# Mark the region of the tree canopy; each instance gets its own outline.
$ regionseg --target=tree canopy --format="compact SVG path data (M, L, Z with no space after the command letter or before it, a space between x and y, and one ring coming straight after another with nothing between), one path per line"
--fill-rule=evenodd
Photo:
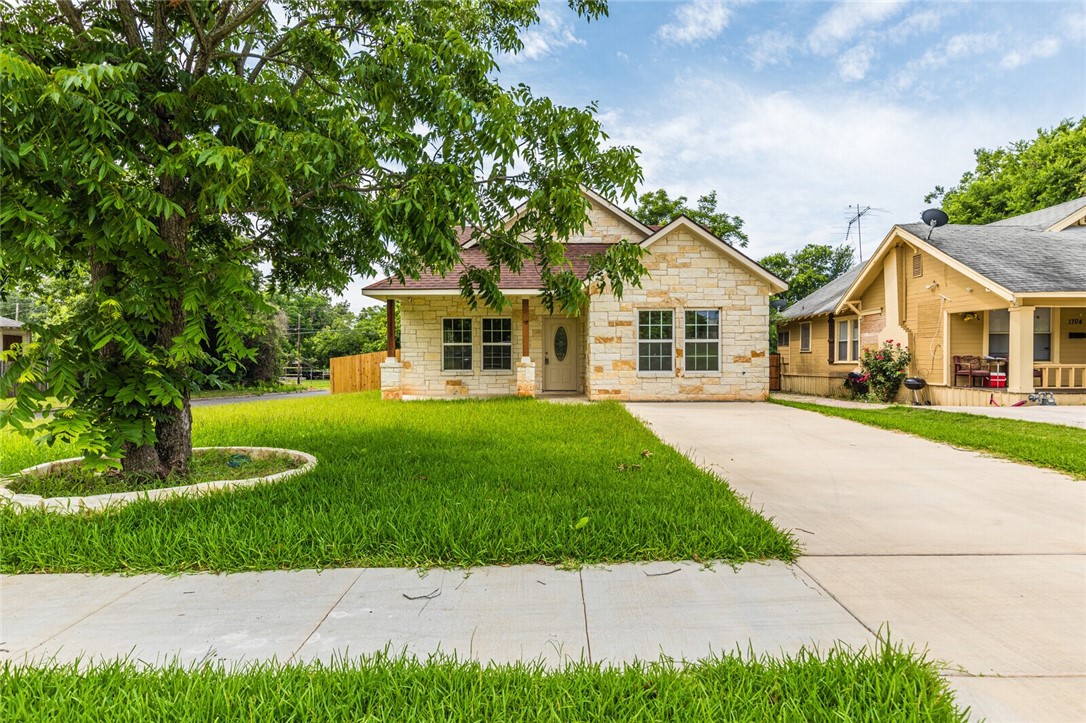
M947 189L939 185L924 198L926 203L939 202L954 224L983 224L1034 211L1086 196L1086 115L1076 121L1066 120L1051 129L1039 129L1035 138L1016 141L1003 148L975 150L976 168L963 174L958 184Z
M402 279L452 269L460 257L455 227L472 227L491 265L470 270L459 280L465 297L501 307L500 267L540 266L547 304L575 311L589 298L583 283L563 263L563 239L582 230L588 218L582 184L612 198L631 198L640 175L635 148L606 146L594 108L561 107L522 85L507 89L498 83L495 57L521 49L518 34L538 21L537 3L496 0L366 3L344 0L96 1L29 0L5 7L0 24L0 171L2 175L0 269L3 286L31 287L67 263L85 263L91 274L84 301L64 323L40 331L33 343L19 350L3 383L25 382L3 420L31 434L71 441L85 450L87 461L155 475L184 470L191 452L190 392L208 358L228 370L255 352L246 345L248 311L259 305L254 266L269 260L274 284L341 289L351 277L386 273ZM593 262L592 271L619 291L643 272L637 246L621 243ZM68 406L39 425L34 416L41 400L51 393ZM570 0L570 6L590 21L606 13L603 0Z
M761 265L789 284L789 289L775 297L787 300L791 304L809 295L839 276L852 267L854 258L851 246L843 245L834 248L828 245L810 244L790 254L781 252L766 256L759 261Z
M627 212L646 225L665 225L683 214L707 228L714 234L731 245L743 247L747 246L749 239L742 230L743 220L737 216L732 216L717 209L717 194L715 190L698 198L696 206L690 207L686 196L678 196L672 199L664 188L641 195L638 199L638 207Z

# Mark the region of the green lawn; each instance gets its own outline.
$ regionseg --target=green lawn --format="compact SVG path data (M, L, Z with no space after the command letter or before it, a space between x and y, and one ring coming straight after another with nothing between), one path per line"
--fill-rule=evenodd
M945 412L900 406L881 409L847 408L777 399L773 403L846 419L886 429L901 431L932 440L1062 472L1080 479L1086 479L1086 430L1058 425L990 417L965 413Z
M618 404L567 405L515 399L383 403L373 392L193 408L196 446L254 445L291 448L314 454L320 461L315 471L274 485L160 503L140 502L109 514L84 517L0 510L0 571L7 573L296 569L354 566L462 566L527 563L572 564L674 559L745 561L764 558L793 559L798 551L794 540L748 508L723 481L703 471L656 438ZM73 455L71 449L40 447L7 431L0 431L0 472L12 472L39 462Z
M438 659L423 663L380 656L355 665L309 666L255 666L230 672L221 667L148 669L125 663L81 667L19 668L8 663L0 667L0 718L12 721L231 721L622 721L965 721L965 714L954 707L952 694L931 663L888 647L875 655L833 649L821 657L803 653L791 659L742 660L731 656L680 667L667 662L615 667L572 665L559 673L524 664L488 668Z

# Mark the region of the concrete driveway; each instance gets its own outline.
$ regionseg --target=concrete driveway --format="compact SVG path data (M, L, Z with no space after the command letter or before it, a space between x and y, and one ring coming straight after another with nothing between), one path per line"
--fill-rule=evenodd
M893 639L915 643L943 662L962 702L992 720L1086 720L1086 482L840 419L771 404L630 404L626 405L664 440L719 475L780 525L793 531L807 552L797 565L872 633L887 624Z

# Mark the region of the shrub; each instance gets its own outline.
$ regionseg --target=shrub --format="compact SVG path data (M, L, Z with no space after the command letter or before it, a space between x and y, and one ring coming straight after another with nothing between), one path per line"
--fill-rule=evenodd
M871 395L881 402L891 402L896 396L902 382L907 376L911 355L907 348L890 340L884 342L876 349L864 348L861 357L861 364L867 375Z

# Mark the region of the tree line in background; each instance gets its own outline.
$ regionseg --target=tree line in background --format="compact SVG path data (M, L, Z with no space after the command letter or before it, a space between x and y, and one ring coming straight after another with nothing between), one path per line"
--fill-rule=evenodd
M276 383L287 373L293 374L299 362L308 377L328 370L330 358L381 351L386 347L386 312L383 306L366 307L355 313L346 302L334 300L328 293L315 291L290 293L265 289L258 291L264 302L260 308L248 308L244 344L253 351L252 357L240 360L232 371L211 363L197 364L197 369L204 375L206 388L255 386ZM8 293L0 302L0 315L40 328L50 328L67 322L79 306L86 303L89 275L86 269L77 265L63 275L51 277L42 283L36 293ZM214 326L209 324L207 345L209 358L217 342ZM399 338L399 312L396 316L396 337Z

